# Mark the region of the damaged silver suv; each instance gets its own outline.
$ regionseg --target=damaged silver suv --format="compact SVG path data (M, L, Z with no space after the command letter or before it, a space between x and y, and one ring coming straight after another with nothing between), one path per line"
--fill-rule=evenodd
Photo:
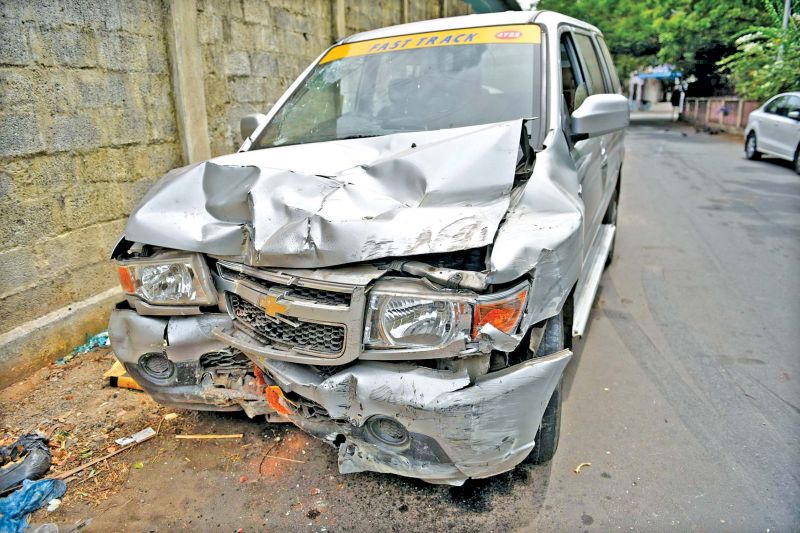
M530 455L533 462L549 461L558 444L562 374L570 358L571 339L582 334L604 265L611 262L628 107L600 31L588 24L550 12L519 12L443 19L381 29L349 37L328 49L304 72L268 114L244 117L241 125L244 142L239 152L171 171L147 195L131 215L113 255L127 299L112 313L110 335L117 358L149 394L164 404L199 410L240 410L275 421L289 421L337 448L340 472L378 471L454 485L510 470Z

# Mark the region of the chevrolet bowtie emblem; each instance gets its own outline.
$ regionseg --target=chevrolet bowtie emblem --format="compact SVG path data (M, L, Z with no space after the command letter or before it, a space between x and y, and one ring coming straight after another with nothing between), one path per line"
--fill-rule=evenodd
M270 295L260 297L258 302L260 307L264 310L269 317L275 318L276 314L282 313L286 311L287 308L288 307L278 302L278 300L274 295Z

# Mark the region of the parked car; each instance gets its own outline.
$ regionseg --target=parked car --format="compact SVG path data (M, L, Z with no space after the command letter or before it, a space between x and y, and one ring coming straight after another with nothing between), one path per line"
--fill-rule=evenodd
M571 340L583 333L604 266L612 259L628 106L601 33L592 25L551 12L517 12L440 19L379 29L349 37L329 48L293 83L268 114L244 117L241 126L244 142L239 152L171 171L147 195L131 215L113 254L127 299L113 312L109 328L113 349L132 377L159 402L188 409L239 410L275 421L289 421L337 448L341 473L377 470L452 485L510 470L527 457L538 464L552 458L559 440L562 374L571 356Z
M773 156L792 161L796 172L800 175L800 92L790 92L775 96L749 115L745 133L745 149L746 157L751 160L759 160L763 154Z

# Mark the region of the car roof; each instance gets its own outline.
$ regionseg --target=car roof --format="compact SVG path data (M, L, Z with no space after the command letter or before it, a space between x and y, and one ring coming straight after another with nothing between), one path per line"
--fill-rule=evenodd
M509 11L496 13L477 14L428 20L386 27L355 34L344 39L339 43L349 43L381 38L419 33L476 27L519 24L525 24L535 22L541 22L549 26L565 23L599 33L601 32L595 27L582 21L551 11Z

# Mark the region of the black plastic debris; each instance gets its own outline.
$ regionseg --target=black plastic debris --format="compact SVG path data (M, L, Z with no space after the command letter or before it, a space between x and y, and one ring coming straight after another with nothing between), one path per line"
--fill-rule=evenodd
M25 479L33 480L41 478L49 469L51 464L51 456L46 439L35 434L27 434L22 436L12 445L5 447L0 447L0 495L19 487Z

